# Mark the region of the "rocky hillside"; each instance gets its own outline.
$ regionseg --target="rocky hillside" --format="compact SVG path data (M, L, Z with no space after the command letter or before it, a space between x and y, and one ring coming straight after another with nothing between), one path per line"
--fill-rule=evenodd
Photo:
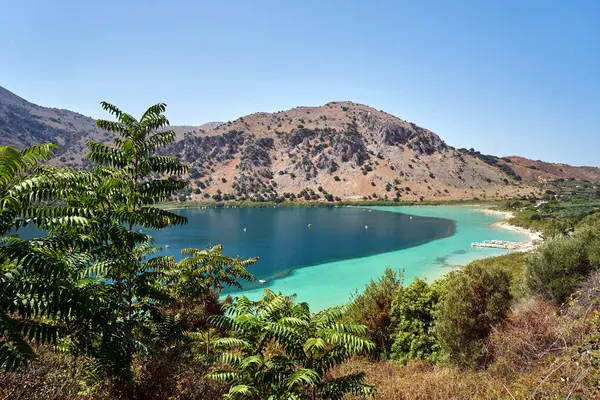
M46 143L54 143L61 146L54 162L79 168L84 165L85 141L89 140L104 141L109 139L109 134L96 128L93 119L68 110L42 107L29 102L17 96L4 88L0 87L0 144L9 145L21 148L35 144Z
M94 119L69 110L38 106L23 99L0 86L0 144L23 148L34 144L47 143L54 143L60 146L53 164L81 168L88 166L86 141L91 140L99 142L107 142L113 139L109 133L96 128ZM203 128L205 126L176 126L171 128L176 131L178 138L182 138L186 132ZM216 122L204 125L208 128L213 128L218 125Z
M286 198L359 200L380 198L414 200L440 200L480 198L493 199L538 194L541 190L533 185L546 179L556 177L584 179L594 182L600 181L600 169L543 163L516 157L498 158L470 150L452 148L433 132L379 110L351 102L332 102L320 107L302 107L274 113L256 113L225 123L211 123L200 126L173 126L178 140L163 153L175 154L191 165L189 188L177 197L181 200L230 199L281 200ZM0 143L21 147L44 142L53 142L63 146L52 163L78 168L87 166L85 141L110 141L110 135L96 128L92 119L71 111L37 106L0 87Z
M539 182L543 183L549 181L562 178L573 178L578 180L587 181L594 183L600 183L600 168L586 166L576 167L566 164L561 164L545 162L538 160L532 160L517 156L506 157L512 164L514 170L524 178L522 179L532 182Z
M479 198L501 198L539 193L538 189L523 183L510 168L493 166L475 155L457 150L448 145L433 132L370 107L352 102L332 102L320 107L301 107L275 113L255 113L202 132L192 132L163 152L177 154L193 167L190 172L191 187L181 199L228 199L233 198L268 199L301 197L308 199L341 199L354 200L379 198L417 200L433 200Z

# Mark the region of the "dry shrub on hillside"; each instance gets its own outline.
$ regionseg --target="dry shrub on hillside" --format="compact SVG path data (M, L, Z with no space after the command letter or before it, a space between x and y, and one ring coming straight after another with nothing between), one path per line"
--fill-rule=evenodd
M76 361L69 355L57 354L41 347L36 350L39 357L25 372L0 375L0 400L74 399L95 400L213 400L221 399L226 390L225 386L204 380L203 376L208 367L204 364L190 358L157 354L151 357L141 357L134 361L134 381L130 384L117 381L102 381L95 386L86 388L83 384L86 374L85 360L81 357Z
M53 353L41 347L35 349L40 361L32 362L27 370L21 373L0 374L0 399L22 400L29 399L64 399L75 398L80 390L79 381L84 378L83 368L73 368L75 364L70 356Z
M559 320L555 309L549 301L536 298L528 298L517 305L509 315L504 325L495 328L491 336L489 345L491 354L495 355L495 363L504 365L513 372L523 371L537 362L548 354L559 352L566 347L566 342L559 336Z
M336 371L339 375L362 371L366 373L368 383L376 386L377 390L375 398L383 400L439 400L458 399L462 400L483 399L496 399L509 394L500 387L494 387L484 372L463 372L453 367L442 365L435 365L421 361L411 361L405 366L400 366L392 362L373 363L366 360L356 359L339 367Z

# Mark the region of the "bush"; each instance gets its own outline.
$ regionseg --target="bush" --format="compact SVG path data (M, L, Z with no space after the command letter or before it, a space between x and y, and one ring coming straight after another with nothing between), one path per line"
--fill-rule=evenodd
M410 285L398 290L393 302L391 319L394 327L394 332L392 350L392 359L404 364L415 358L433 362L441 360L441 349L434 331L434 312L438 305L443 285L443 280L430 285L418 278Z
M575 288L591 271L600 267L600 230L588 227L581 228L571 237L555 237L546 241L534 252L527 258L525 274L525 284L530 293L538 295L551 301L556 305L560 305L565 301Z
M497 268L483 268L476 266L470 266L449 275L446 282L447 291L443 297L435 325L435 329L443 349L447 354L450 361L461 367L472 366L486 361L484 349L485 342L489 336L493 327L503 321L509 311L511 299L510 288L510 274L504 270Z
M333 180L334 178L334 182L335 180L336 182L340 181L340 180L339 176L334 176Z
M376 353L372 354L377 358L388 358L390 352L392 331L390 323L392 305L392 301L397 290L402 287L403 277L403 273L395 271L388 267L385 271L383 276L376 281L371 280L362 293L356 292L352 297L346 312L346 317L354 323L367 326L369 333L369 339L376 344Z
M539 361L539 357L555 347L559 329L559 320L555 309L549 301L534 297L525 299L510 313L505 324L495 329L490 337L490 346L498 365L508 365L513 370L524 371L533 366Z

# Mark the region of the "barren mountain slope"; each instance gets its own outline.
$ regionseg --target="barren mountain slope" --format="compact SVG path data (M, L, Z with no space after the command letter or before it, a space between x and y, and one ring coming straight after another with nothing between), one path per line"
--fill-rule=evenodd
M446 144L433 132L364 105L350 102L333 102L320 107L302 107L275 113L255 113L202 132L194 132L165 150L165 154L172 153L178 154L193 167L190 174L192 185L191 198L203 198L217 194L232 194L237 197L253 197L272 198L288 193L299 194L304 188L318 192L319 186L332 196L344 199L360 199L364 197L441 200L445 199L486 198L500 198L538 193L538 189L521 184L499 168L493 167L473 156L461 153Z
M556 177L585 179L594 182L600 181L600 168L579 167L528 160L520 157L500 158L452 148L431 131L367 106L350 102L332 102L320 107L301 107L274 113L256 113L225 123L210 123L199 126L173 126L178 141L162 152L179 156L192 166L190 173L191 187L180 195L180 199L244 198L267 199L298 197L354 199L396 197L407 200L431 200L483 198L490 199L539 194L541 189L531 186ZM86 140L110 142L112 136L96 128L93 119L71 111L35 105L0 87L0 144L22 147L47 142L58 143L61 147L52 163L77 168L88 167Z
M56 165L67 166L78 168L88 166L86 141L91 140L99 142L109 142L113 137L108 133L96 128L94 119L69 110L50 108L39 106L25 100L0 86L0 144L22 148L41 143L54 143L59 145L60 149L56 152L56 156L51 162ZM185 132L206 128L214 128L219 123L210 123L202 126L172 126L179 138L183 138Z
M549 163L537 160L532 160L517 156L506 157L511 160L513 164L513 169L526 180L534 182L546 182L544 181L560 178L572 178L580 180L586 180L595 183L600 183L600 168L585 166L573 166L566 164Z

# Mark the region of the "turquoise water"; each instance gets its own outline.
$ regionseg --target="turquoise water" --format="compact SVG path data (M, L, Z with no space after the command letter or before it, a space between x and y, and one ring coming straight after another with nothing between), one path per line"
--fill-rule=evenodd
M410 283L416 276L431 281L458 267L477 259L496 256L508 253L508 251L499 249L473 248L469 245L473 242L493 239L517 241L528 240L526 235L493 226L501 217L494 215L488 215L472 207L462 206L414 206L412 207L370 207L374 210L392 213L403 213L415 216L443 218L455 221L454 235L425 243L417 246L370 256L329 262L293 270L284 278L268 281L267 288L287 294L297 294L298 300L308 302L313 310L319 310L327 307L346 303L355 290L362 289L369 280L381 276L387 266L397 269L405 269L405 284ZM263 293L263 288L254 288L241 292L252 299L259 299Z
M188 217L188 225L150 233L156 238L156 244L164 248L163 253L181 258L180 249L188 247L203 248L210 244L224 244L226 255L246 257L260 256L260 261L250 269L257 278L267 280L264 285L257 282L244 284L244 290L230 293L235 296L243 294L253 299L261 298L265 288L297 295L299 301L307 301L315 311L331 306L346 303L354 291L360 290L372 279L379 278L387 266L405 271L405 284L409 283L417 276L431 281L454 269L476 259L506 254L506 250L470 247L471 242L493 239L517 241L528 240L526 235L493 226L501 217L494 215L488 215L471 206L414 206L410 207L330 208L226 209L182 209L177 212ZM18 232L21 237L33 237L41 233L30 226Z
M277 278L285 279L296 269L325 263L364 257L408 248L453 235L457 226L453 221L445 218L411 217L405 214L346 207L296 208L277 208L179 209L178 213L188 218L187 225L147 233L154 236L156 243L165 249L163 253L180 258L181 249L188 247L203 248L211 244L223 244L225 254L245 258L259 256L261 260L249 269L258 279L267 281L267 286ZM265 286L258 282L244 282L245 289L258 288L262 290Z

